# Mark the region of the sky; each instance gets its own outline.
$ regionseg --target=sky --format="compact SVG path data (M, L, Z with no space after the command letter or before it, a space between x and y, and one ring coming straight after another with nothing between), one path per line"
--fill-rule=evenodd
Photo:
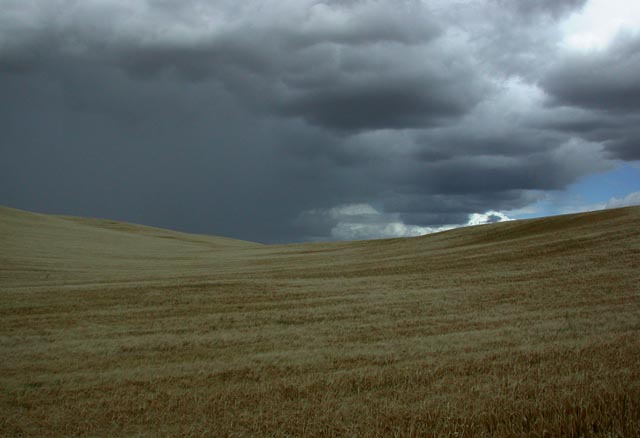
M38 212L100 217L268 243L414 236L461 226L640 204L640 3L622 0L151 0L0 0L0 204Z

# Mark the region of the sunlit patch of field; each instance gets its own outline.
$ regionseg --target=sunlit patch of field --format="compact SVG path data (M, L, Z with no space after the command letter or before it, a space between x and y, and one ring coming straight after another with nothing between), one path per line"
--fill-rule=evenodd
M266 436L370 437L465 436L640 436L640 207L465 228L419 238L356 242L267 246L221 238L192 235L109 221L45 216L0 207L0 436L208 436L231 437Z

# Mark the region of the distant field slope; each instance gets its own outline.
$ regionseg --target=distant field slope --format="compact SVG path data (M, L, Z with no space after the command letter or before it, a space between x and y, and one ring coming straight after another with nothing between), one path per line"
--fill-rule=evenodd
M111 221L42 215L0 207L0 374L0 436L124 436L319 437L456 436L640 436L640 208L634 207L457 229L417 238L269 246L223 238L194 235Z
M259 247L261 245L232 239L188 234L156 228L106 220L36 214L0 206L0 279L4 285L14 284L18 285L49 284L56 280L75 282L128 279L173 275L175 270L182 267L188 270L201 255L208 257L235 249Z

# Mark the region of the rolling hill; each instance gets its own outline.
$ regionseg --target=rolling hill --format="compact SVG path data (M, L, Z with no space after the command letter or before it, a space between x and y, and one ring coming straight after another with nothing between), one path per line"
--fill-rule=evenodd
M416 238L268 246L225 238L201 236L105 220L44 215L0 207L0 400L0 436L273 436L372 437L381 436L640 436L640 207L635 207L463 228Z

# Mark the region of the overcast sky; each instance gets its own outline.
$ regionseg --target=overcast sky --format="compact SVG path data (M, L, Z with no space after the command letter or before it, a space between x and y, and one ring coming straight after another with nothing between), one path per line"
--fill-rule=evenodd
M263 242L369 238L416 235L460 225L640 203L640 3L626 0L242 0L0 0L0 204L36 211L102 217Z

